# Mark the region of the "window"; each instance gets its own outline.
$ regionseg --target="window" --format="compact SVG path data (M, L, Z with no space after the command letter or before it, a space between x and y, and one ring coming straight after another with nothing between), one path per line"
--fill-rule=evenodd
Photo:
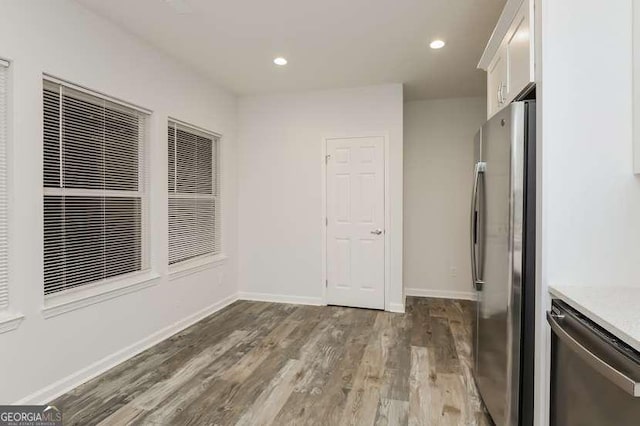
M4 61L0 60L0 310L7 309L9 304L8 281L8 229L7 227L8 217L7 207L8 203L7 199L6 160L7 130L7 85L8 63Z
M220 252L220 215L218 159L218 151L219 137L176 122L168 122L168 178L169 200L169 265L204 255L216 254Z
M61 83L45 80L43 85L44 125L44 293L48 295L136 271L145 268L143 220L146 200L144 188L143 156L146 114L136 109Z

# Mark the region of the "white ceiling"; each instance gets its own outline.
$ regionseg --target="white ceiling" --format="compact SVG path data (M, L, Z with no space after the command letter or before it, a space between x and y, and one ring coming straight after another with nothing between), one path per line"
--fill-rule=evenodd
M405 99L419 99L484 95L485 75L475 67L506 0L164 0L76 0L94 11L108 18L239 95L316 89L339 88L398 82L405 84ZM436 51L428 47L429 41L439 37L448 42L444 49ZM285 56L290 63L284 67L276 67L272 61L275 56ZM190 13L181 13L172 4L190 9Z

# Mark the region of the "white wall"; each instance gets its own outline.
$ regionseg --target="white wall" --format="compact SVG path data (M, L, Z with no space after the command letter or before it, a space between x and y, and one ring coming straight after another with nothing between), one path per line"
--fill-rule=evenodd
M108 358L120 350L119 357L128 356L136 343L199 312L226 301L236 294L236 223L237 211L235 169L235 98L129 35L114 25L69 1L14 1L2 0L0 6L0 56L11 60L12 122L10 145L10 282L11 311L23 313L26 319L18 329L0 335L0 403L12 403L29 396L28 401L42 402L120 358ZM150 157L151 203L152 267L162 275L151 287L48 319L43 318L43 307L42 96L42 75L43 71L153 110L151 121ZM222 174L224 245L229 258L223 264L171 281L167 279L167 249L166 124L168 115L223 134Z
M469 211L474 159L474 136L486 119L486 100L482 98L458 98L452 99L417 101L404 103L404 285L407 294L415 296L472 298L474 293L471 282L469 243Z
M322 186L323 138L328 136L353 135L374 132L389 133L389 146L390 228L387 233L391 247L391 264L390 301L396 308L402 304L402 190L403 135L402 120L402 86L398 84L352 89L242 98L239 102L238 173L239 195L239 288L246 296L267 299L322 303L322 239L324 223L322 208Z
M547 425L550 332L543 315L550 302L546 291L549 285L577 285L581 286L640 285L638 270L640 255L640 177L632 175L632 0L599 1L595 0L536 0L536 5L542 48L537 53L538 80L537 95L539 104L538 129L542 134L539 158L542 190L540 215L541 235L540 292L537 323L538 343L536 372L537 384L537 425Z
M548 283L598 286L617 285L640 285L640 177L632 175L632 61L631 0L602 1L566 0L561 2L547 1L543 7L543 131L544 151L543 156L544 248L545 278Z

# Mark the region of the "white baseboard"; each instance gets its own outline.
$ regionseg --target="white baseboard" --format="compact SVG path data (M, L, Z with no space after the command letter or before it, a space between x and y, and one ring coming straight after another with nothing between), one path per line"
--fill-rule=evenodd
M400 313L405 313L405 304L401 303L390 303L389 306L389 312Z
M472 291L462 291L440 290L431 289L413 288L405 288L405 295L408 296L422 297L441 298L453 299L470 300L476 300L476 293Z
M238 293L238 299L241 300L257 301L292 304L313 305L317 306L324 305L322 298L284 295L268 293L242 292L242 291Z
M82 384L94 378L125 361L181 331L238 300L244 300L309 305L324 305L322 298L283 295L266 293L239 292L215 303L137 342L98 361L42 389L15 402L16 405L34 405L45 404L68 392ZM426 295L424 290L416 289L405 289L406 295L411 295L427 297L441 297L464 298L459 293L456 297L449 295L436 295L432 292ZM404 313L406 306L402 303L390 303L389 312ZM423 294L416 294L417 290Z
M238 300L243 300L267 302L278 303L295 304L321 306L326 305L321 298L285 295L269 293L239 292L238 296ZM390 303L388 311L396 313L405 313L405 305L402 303Z
M233 294L153 334L147 337L72 374L18 401L15 405L34 405L45 404L127 360L201 320L238 300L238 294Z

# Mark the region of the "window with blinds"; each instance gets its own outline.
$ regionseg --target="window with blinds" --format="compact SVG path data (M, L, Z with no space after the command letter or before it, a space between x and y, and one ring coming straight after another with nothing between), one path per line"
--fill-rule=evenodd
M170 121L168 127L168 178L169 200L169 265L204 255L220 253L220 216L218 152L219 137L182 124Z
M8 308L9 304L8 279L8 229L7 225L8 219L7 176L6 157L7 135L7 110L8 106L7 97L7 77L9 64L7 62L0 60L0 310Z
M46 80L43 85L44 121L44 291L47 295L141 270L145 267L143 213L145 202L143 153L144 149L146 114L135 109L65 85Z

